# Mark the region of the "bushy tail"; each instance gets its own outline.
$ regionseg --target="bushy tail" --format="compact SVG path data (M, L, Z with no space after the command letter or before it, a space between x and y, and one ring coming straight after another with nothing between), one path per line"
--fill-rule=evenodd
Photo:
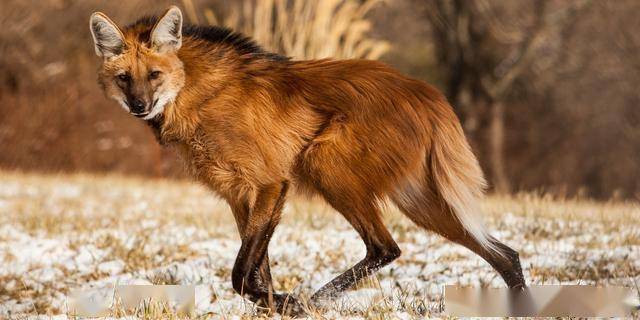
M432 150L430 164L433 178L438 191L452 210L465 230L483 247L491 252L502 254L491 240L480 217L479 201L483 195L486 185L481 169L475 156L472 152L458 121L450 119L440 119L434 125ZM451 116L455 117L452 112Z

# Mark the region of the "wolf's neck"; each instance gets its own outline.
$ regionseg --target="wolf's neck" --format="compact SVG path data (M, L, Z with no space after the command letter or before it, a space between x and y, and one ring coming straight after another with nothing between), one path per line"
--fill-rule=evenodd
M275 55L267 54L243 55L234 48L225 44L205 43L193 39L185 38L178 55L183 64L185 75L185 84L172 104L165 109L161 130L163 138L172 140L176 137L185 138L194 133L199 124L199 114L203 107L217 107L211 102L223 92L241 97L243 93L243 88L251 87L253 83L259 82L259 78L269 78L273 76L275 70L285 68L288 64L288 59L275 59Z
M163 114L160 114L155 117L151 119L146 121L147 124L151 129L156 139L161 145L165 144L162 138L162 126L164 121L164 117Z

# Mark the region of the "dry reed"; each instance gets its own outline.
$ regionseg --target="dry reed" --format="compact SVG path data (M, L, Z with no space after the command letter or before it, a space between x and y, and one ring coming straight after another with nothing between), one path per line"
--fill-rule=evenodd
M387 42L371 38L368 34L371 24L366 15L383 0L367 0L363 2L355 0L324 0L320 1L294 0L244 0L236 3L230 13L221 18L208 7L203 10L204 19L208 24L226 26L250 36L267 49L299 59L339 58L337 59L352 58L377 59L387 52L390 46ZM190 21L198 23L199 19L192 0L182 0Z

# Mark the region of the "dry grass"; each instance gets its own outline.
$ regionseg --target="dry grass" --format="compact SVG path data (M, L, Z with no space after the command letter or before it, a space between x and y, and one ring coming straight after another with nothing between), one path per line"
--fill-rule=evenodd
M367 19L367 15L373 7L379 4L382 0L325 0L319 1L297 0L244 0L235 2L236 8L222 19L209 8L204 8L204 19L209 24L226 26L250 36L267 49L299 59L334 58L338 59L351 58L377 59L389 50L390 46L388 42L371 38L367 34L371 28L371 22ZM192 0L182 0L191 21L199 22L199 18Z
M206 300L198 305L197 316L201 318L237 317L246 318L267 316L262 311L235 294L230 286L230 273L239 243L232 217L226 205L201 186L185 181L81 174L69 175L45 175L0 171L0 317L12 314L64 314L65 300L71 289L98 287L113 283L198 284L199 296ZM502 239L520 251L528 282L538 284L573 283L634 285L640 278L640 212L636 203L604 202L524 194L511 197L491 195L483 204L489 226ZM404 252L403 256L376 276L364 281L344 298L336 301L324 310L309 309L314 318L354 317L376 319L400 317L413 318L442 315L441 284L450 284L502 286L501 281L484 262L467 251L415 227L391 208L386 215L387 223ZM270 250L275 289L306 297L327 280L356 262L364 253L361 242L340 216L319 202L294 201L286 207L282 223L276 231ZM149 302L134 310L112 309L113 316L133 315L142 318L180 318L165 306Z
M493 214L502 214L506 212L511 212L525 217L552 218L556 218L560 217L566 220L592 221L596 222L613 223L624 223L627 221L636 221L640 216L640 204L636 201L596 201L591 199L569 198L555 197L551 195L528 193L524 193L513 196L496 196L489 197L485 203L484 211Z

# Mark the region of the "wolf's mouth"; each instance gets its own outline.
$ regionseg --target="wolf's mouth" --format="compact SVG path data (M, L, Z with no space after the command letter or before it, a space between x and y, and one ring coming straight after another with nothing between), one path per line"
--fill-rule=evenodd
M131 113L135 116L139 118L142 118L150 114L153 110L156 105L158 101L158 99L155 99L152 104L150 108L149 107L149 111L141 113Z

